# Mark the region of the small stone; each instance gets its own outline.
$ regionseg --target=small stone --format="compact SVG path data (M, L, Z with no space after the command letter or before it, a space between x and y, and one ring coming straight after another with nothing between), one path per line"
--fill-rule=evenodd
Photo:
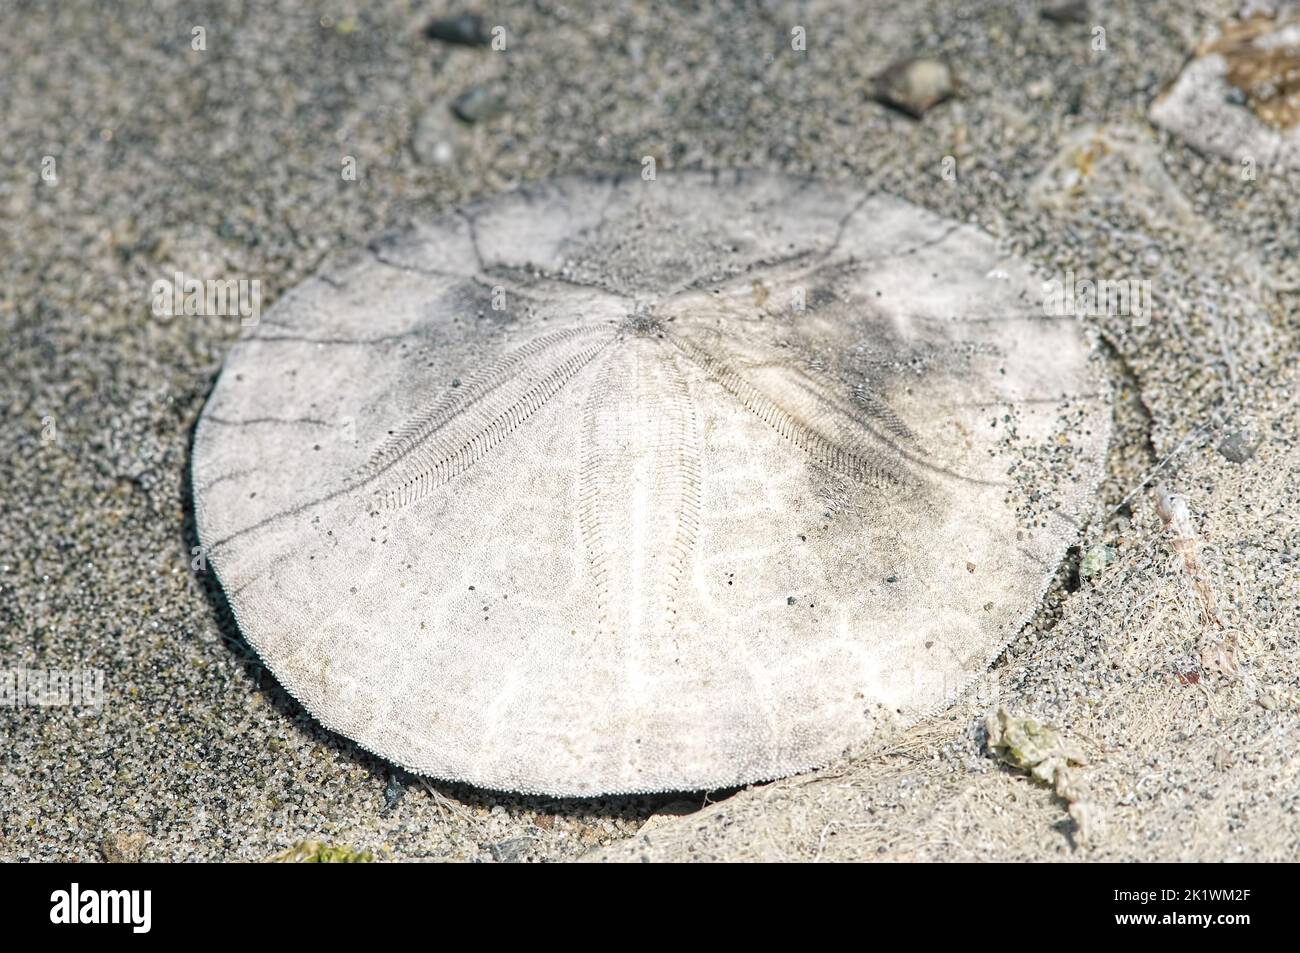
M1084 24L1088 21L1089 7L1088 0L1059 0L1046 4L1041 10L1042 17L1050 21L1060 23Z
M146 841L145 837L142 833L134 832L112 833L105 836L101 845L101 851L105 861L109 863L137 863L141 861Z
M532 839L528 837L517 837L489 845L489 851L495 861L499 863L516 863L523 862L531 845Z
M425 28L425 35L431 39L458 45L475 46L487 46L491 41L491 34L482 17L476 14L463 14L453 17L434 19Z
M795 596L788 596L787 599L787 605L791 606L796 604L797 601Z
M1054 85L1050 77L1043 77L1026 85L1026 92L1030 99L1035 100L1042 100L1051 97L1054 90Z
M955 86L952 72L947 64L937 59L923 58L900 60L891 65L876 77L873 96L879 101L917 119L930 109L953 95Z
M455 144L462 128L449 113L446 102L441 102L425 110L416 121L411 143L412 151L416 158L426 164L444 166L451 164L455 157L456 149Z
M389 777L384 793L385 804L382 813L386 814L394 808L405 792L406 788L404 780L394 771Z
M1243 463L1254 457L1260 443L1258 435L1250 430L1244 429L1229 433L1223 438L1218 447L1220 454L1228 460L1234 463Z
M504 98L500 93L485 87L472 87L455 98L450 105L454 114L463 121L471 124L492 119L504 112L506 104Z

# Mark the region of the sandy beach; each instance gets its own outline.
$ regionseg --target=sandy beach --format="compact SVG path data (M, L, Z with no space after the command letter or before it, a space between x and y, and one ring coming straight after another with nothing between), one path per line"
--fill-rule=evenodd
M1239 11L1229 0L1110 1L1076 17L1044 13L1054 2L746 3L686 10L662 4L528 3L483 13L505 27L505 50L429 39L423 26L462 9L410 1L324 7L284 0L235 16L222 5L200 15L177 3L9 5L0 18L0 446L0 668L102 673L102 706L0 706L0 860L265 860L309 841L406 861L658 860L1300 860L1300 168L1200 152L1149 115L1209 31ZM896 737L809 774L735 790L584 799L528 797L410 776L321 727L280 686L242 637L212 576L197 566L189 458L195 424L240 327L240 316L156 315L152 287L176 273L258 280L263 311L337 253L468 200L562 175L640 171L650 155L661 172L743 168L853 182L979 227L1049 280L1131 277L1151 282L1151 313L1082 315L1113 392L1114 426L1096 505L1035 616L970 693ZM1043 783L991 751L986 717L997 709L1053 727L1077 755L1066 784ZM951 95L911 116L871 95L882 69L913 56L950 65Z

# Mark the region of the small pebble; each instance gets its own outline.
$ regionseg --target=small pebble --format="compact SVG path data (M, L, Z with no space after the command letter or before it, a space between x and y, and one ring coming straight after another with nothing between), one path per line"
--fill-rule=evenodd
M1250 430L1238 430L1228 434L1223 438L1218 447L1220 454L1231 462L1240 464L1248 461L1254 456L1258 448L1260 441L1258 436Z
M1049 98L1052 94L1054 90L1054 85L1050 77L1043 77L1026 85L1026 94L1033 100L1041 100Z
M110 863L140 863L147 841L145 835L137 831L112 832L105 836L101 844L101 851L104 861Z
M426 26L425 34L428 38L457 45L476 46L487 46L491 41L491 34L482 17L476 14L463 14L453 17L435 19Z
M1059 23L1084 24L1088 21L1089 5L1088 0L1058 0L1047 4L1042 8L1041 13L1044 18L1050 21Z
M489 851L496 862L501 863L518 863L523 861L532 842L530 837L517 837L489 845Z
M471 124L492 119L505 111L505 100L501 94L485 87L473 87L456 97L451 104L451 109L455 115L463 121Z
M402 778L394 771L389 777L384 794L385 804L382 813L386 814L394 808L405 792L406 788Z
M455 157L455 141L460 132L458 125L448 113L446 103L440 103L425 110L416 121L412 139L412 151L417 159L426 164L444 166L451 164Z
M918 58L897 61L876 77L874 96L877 100L910 116L919 119L930 109L952 96L955 88L953 74L947 64L937 59Z

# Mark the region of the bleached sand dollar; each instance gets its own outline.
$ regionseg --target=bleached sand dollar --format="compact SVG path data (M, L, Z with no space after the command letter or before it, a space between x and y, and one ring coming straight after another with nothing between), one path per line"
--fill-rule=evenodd
M1073 319L1044 314L1042 287L1022 263L1000 257L987 235L890 197L770 175L729 174L562 180L477 204L339 260L283 297L232 349L197 429L192 469L199 534L244 633L287 689L326 725L414 772L496 788L570 795L719 787L799 772L874 743L964 691L1032 614L1088 506L1104 455L1110 411L1085 335Z
M1300 3L1281 3L1272 15L1257 14L1230 20L1211 32L1170 88L1155 99L1150 111L1151 120L1203 151L1241 162L1248 172L1273 166L1300 169Z

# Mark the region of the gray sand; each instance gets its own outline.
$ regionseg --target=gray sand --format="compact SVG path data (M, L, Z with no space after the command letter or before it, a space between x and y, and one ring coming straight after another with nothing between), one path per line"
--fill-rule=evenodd
M260 859L310 839L411 859L561 859L591 853L610 858L1128 859L1296 859L1300 854L1300 521L1296 359L1300 174L1267 169L1243 182L1233 161L1205 158L1149 124L1146 109L1208 27L1232 11L1231 2L1110 2L1093 18L1106 29L1107 50L1091 50L1089 26L1042 22L1036 3L766 5L743 14L542 3L504 14L509 50L444 46L419 34L433 8L388 2L337 23L290 2L237 23L187 14L178 6L73 4L0 12L0 72L6 84L0 153L0 667L100 668L106 680L103 712L0 707L0 859L96 859L138 833L145 859ZM261 279L263 309L313 271L324 256L471 197L559 174L637 170L649 154L665 176L674 169L752 167L872 184L944 215L976 223L1048 275L1150 278L1158 306L1147 327L1122 314L1092 318L1116 392L1117 431L1093 518L1036 617L973 696L921 723L886 749L809 775L733 793L555 802L411 780L312 723L241 643L204 575L192 572L187 463L191 430L240 322L237 317L154 317L150 285L175 273ZM995 704L1059 725L1089 756L1077 776L1096 821L1082 837L1061 798L986 754L979 726ZM924 52L948 59L962 88L918 122L867 99L869 79L898 57ZM1201 594L1170 543L1142 477L1162 462L1159 478L1187 500L1204 570ZM470 126L449 115L449 103L477 85L503 93L505 112ZM1222 643L1233 642L1234 672L1206 665ZM807 52L789 50L793 24L807 28ZM42 157L55 156L58 184L41 181ZM207 51L190 50L191 27L205 25ZM339 176L344 155L357 158L357 180ZM941 177L944 156L956 158L957 182ZM1205 622L1207 588L1220 622Z

